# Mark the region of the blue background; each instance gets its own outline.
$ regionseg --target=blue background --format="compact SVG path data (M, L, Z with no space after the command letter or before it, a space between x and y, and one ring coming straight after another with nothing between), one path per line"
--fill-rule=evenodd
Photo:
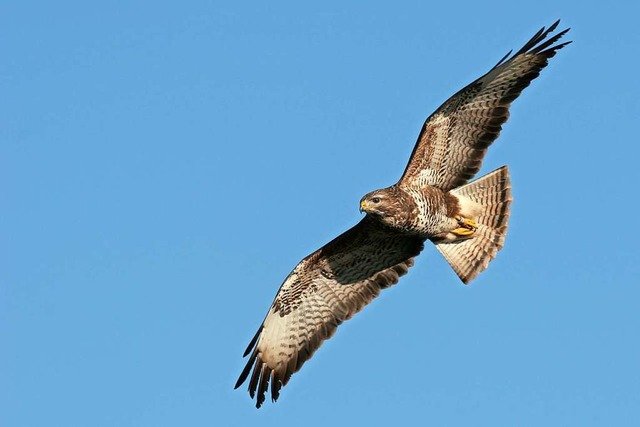
M524 7L516 3L440 2L278 2L52 2L8 1L0 12L0 371L0 426L143 426L348 425L414 423L437 425L640 425L640 281L638 277L638 119L640 115L638 5L544 1ZM359 220L358 201L365 192L395 183L404 168L423 120L446 98L493 66L511 48L519 49L539 28L561 18L572 40L513 105L511 119L486 159L481 174L509 163L515 200L505 249L480 277L465 288L433 247L427 247L409 274L338 331L285 387L279 401L256 411L245 390L232 390L245 361L240 358L286 274L305 256Z

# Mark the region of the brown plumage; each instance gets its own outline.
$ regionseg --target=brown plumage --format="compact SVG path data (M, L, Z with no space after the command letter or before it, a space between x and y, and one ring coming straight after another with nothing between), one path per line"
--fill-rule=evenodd
M507 55L487 73L451 97L426 120L404 173L396 185L369 193L362 198L360 208L367 214L358 224L301 261L283 282L265 319L243 355L250 357L236 384L236 389L249 378L249 394L260 408L269 387L273 402L279 397L280 390L342 322L358 312L385 288L397 283L413 264L413 259L421 252L425 240L431 240L445 257L463 282L467 283L484 270L503 245L508 223L511 195L508 169L503 167L473 182L467 183L479 170L488 146L498 137L502 125L508 118L510 105L540 72L555 53L570 42L555 44L568 30L544 40L558 26L557 21L547 31L543 28L513 56Z

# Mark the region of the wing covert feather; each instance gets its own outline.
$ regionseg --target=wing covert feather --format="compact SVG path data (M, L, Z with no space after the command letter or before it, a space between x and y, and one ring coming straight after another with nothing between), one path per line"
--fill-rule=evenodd
M413 264L413 258L423 249L423 239L399 235L382 228L366 216L361 222L300 262L285 280L277 294L263 323L244 354L250 357L236 384L236 389L249 378L249 392L252 398L256 396L256 406L260 408L270 383L272 400L277 400L280 390L321 345L323 341L331 337L342 322L350 318L378 295L381 290L394 284Z

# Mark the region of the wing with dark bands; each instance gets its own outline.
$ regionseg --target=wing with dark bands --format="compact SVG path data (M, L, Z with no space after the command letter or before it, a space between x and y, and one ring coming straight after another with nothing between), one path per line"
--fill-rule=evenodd
M543 28L537 33L514 55L508 54L486 74L456 93L431 115L424 124L407 166L399 184L422 187L432 185L447 191L463 185L478 172L488 147L498 137L502 126L508 118L510 105L541 71L558 50L571 42L555 44L569 29L565 30L546 40L547 36L554 31L560 21L556 21L548 30Z
M331 337L339 325L359 311L385 288L397 283L400 276L404 275L413 264L413 258L423 249L423 239L399 235L382 228L366 216L361 222L300 262L283 283L262 325L244 353L250 357L236 384L236 389L249 378L249 392L252 398L257 396L256 406L261 407L269 385L273 402L278 398L280 390L321 345L323 341Z

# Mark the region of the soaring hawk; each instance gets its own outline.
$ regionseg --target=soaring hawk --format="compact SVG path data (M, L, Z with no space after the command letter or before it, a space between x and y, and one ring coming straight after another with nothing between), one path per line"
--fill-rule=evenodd
M280 390L342 322L352 317L384 289L394 284L408 271L427 239L433 242L463 282L467 284L485 269L503 245L507 228L511 200L508 168L504 166L472 182L468 182L479 170L488 147L498 136L509 115L509 106L541 71L558 50L571 42L557 43L568 29L546 39L557 27L558 21L546 29L542 28L515 54L508 53L487 73L452 96L425 121L404 173L395 185L366 194L360 201L360 210L367 214L359 223L301 261L282 284L262 324L244 353L249 359L236 384L236 389L249 378L249 394L261 407L269 385L273 402L279 397Z

